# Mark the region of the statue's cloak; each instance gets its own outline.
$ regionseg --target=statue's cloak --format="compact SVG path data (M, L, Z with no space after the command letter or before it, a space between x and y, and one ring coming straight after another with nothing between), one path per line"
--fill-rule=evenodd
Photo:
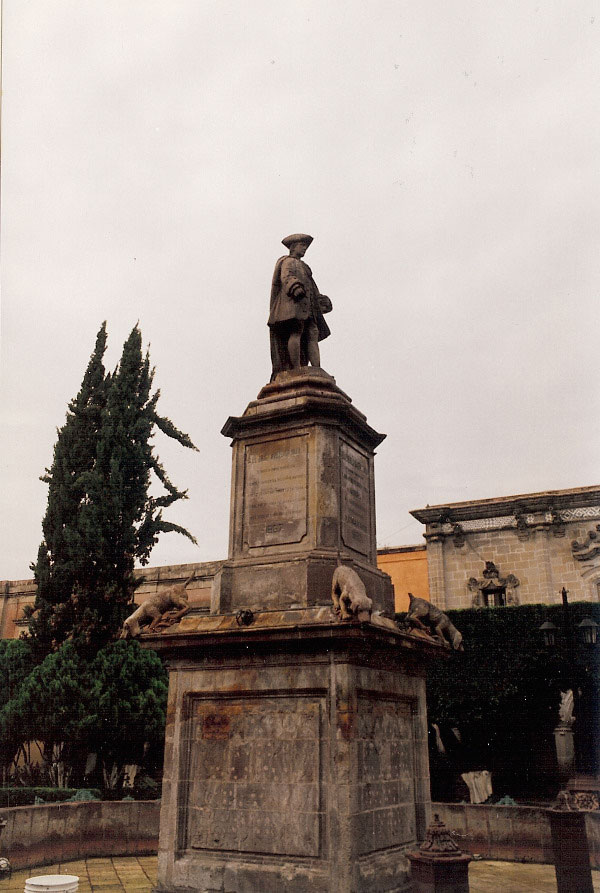
M274 271L272 283L268 324L271 327L276 327L291 320L305 320L311 318L315 321L318 331L318 341L322 340L332 334L323 316L320 304L321 297L309 266L299 259L287 255L278 259ZM295 300L292 294L300 292L299 285L304 289L304 295Z

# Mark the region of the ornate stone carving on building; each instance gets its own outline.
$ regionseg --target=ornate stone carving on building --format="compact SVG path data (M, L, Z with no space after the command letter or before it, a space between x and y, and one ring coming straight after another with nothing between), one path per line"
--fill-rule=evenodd
M472 603L473 607L488 607L510 605L519 605L517 588L521 583L513 574L509 574L505 577L500 576L500 572L493 561L486 561L481 580L474 577L469 578L467 585L469 590L473 595Z
M571 543L571 550L574 558L578 561L585 561L590 560L600 555L600 524L598 524L594 530L588 532L586 539L581 543L575 540Z
M456 548L460 548L464 546L466 542L466 540L462 526L458 522L453 525L453 542Z
M566 527L560 512L551 507L550 510L550 528L554 536L560 537L564 537L566 532Z
M529 528L527 522L527 516L522 512L517 512L515 516L517 535L518 539L522 541L529 539Z

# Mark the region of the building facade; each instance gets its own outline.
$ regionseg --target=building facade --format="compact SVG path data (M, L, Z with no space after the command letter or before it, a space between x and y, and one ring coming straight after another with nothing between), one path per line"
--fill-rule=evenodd
M476 606L498 607L530 603L559 603L563 586L569 591L569 601L598 601L600 596L600 486L589 487L431 506L410 512L425 526L430 601L444 609L461 609Z

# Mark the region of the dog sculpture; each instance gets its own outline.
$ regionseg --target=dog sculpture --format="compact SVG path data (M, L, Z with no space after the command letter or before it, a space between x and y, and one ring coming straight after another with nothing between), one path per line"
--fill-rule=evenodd
M172 587L162 592L156 593L143 602L130 616L125 619L120 636L121 639L136 638L142 631L151 632L155 630L159 623L163 621L168 625L174 623L190 610L186 588L189 583L194 579L194 573L183 583ZM175 613L170 613L175 609Z
M455 650L464 650L462 635L451 622L447 616L436 606L424 599L415 597L412 593L408 593L409 597L409 608L406 618L407 624L424 631L429 635L442 642L449 642Z
M370 620L373 601L367 595L364 584L356 572L350 566L338 565L333 573L332 586L332 598L334 610L341 620L349 620L356 617L361 620Z

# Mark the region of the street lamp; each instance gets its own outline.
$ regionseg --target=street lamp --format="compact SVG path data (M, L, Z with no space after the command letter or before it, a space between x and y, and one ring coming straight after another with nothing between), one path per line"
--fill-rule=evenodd
M598 640L598 625L595 621L588 617L584 617L581 622L577 625L580 632L581 641L585 644L590 645L596 645Z
M551 647L555 646L558 627L550 621L545 621L539 628L543 633L544 639L544 643L547 647Z

